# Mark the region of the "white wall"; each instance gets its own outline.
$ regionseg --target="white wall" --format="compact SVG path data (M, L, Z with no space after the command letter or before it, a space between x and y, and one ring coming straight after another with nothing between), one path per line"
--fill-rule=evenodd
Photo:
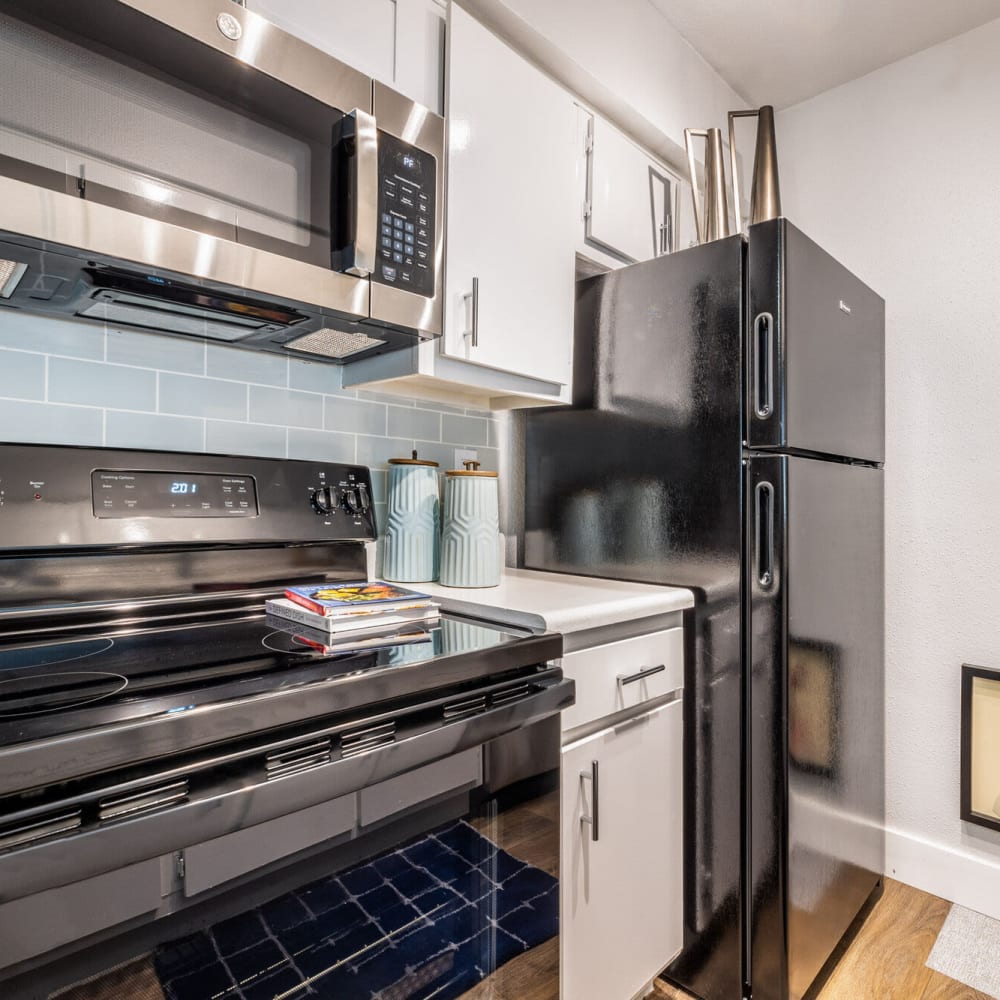
M888 872L900 879L1000 919L1000 835L959 820L959 681L962 661L1000 666L1000 107L1000 20L996 21L812 99L779 115L777 133L784 213L883 295L887 303L887 387L886 515Z

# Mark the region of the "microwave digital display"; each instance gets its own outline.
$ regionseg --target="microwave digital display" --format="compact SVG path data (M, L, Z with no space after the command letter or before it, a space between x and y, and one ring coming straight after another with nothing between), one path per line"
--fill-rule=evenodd
M432 155L406 143L380 129L378 133L379 189L379 232L377 261L373 280L427 297L433 297L435 289L434 266L436 161Z

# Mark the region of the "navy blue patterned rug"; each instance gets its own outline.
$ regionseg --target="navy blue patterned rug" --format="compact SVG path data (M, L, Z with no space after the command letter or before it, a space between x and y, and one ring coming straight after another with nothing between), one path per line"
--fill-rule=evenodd
M550 939L558 931L558 883L554 877L509 855L461 820L367 862L312 883L250 911L158 948L153 961L167 1000L394 1000L448 1000L458 997L511 958Z

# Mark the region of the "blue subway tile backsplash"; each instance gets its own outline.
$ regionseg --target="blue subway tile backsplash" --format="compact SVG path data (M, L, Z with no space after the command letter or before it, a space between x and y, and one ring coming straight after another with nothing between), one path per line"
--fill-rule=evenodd
M46 359L42 355L13 351L3 351L3 364L0 368L0 396L11 398L41 400L45 399Z
M341 369L333 365L252 352L196 340L30 316L0 309L0 440L271 456L365 464L372 467L377 516L384 521L387 459L409 456L414 447L445 469L456 467L456 451L475 452L485 468L497 468L495 420L489 415L446 404L342 387Z
M74 445L102 445L104 438L103 418L105 413L101 409L36 402L1 399L0 404L0 440L17 443L56 443Z
M48 399L52 402L114 407L120 409L149 412L156 410L156 372L152 370L70 358L50 357L48 364Z
M249 385L249 421L256 424L272 424L308 428L322 427L323 418L323 397L316 393L267 386Z
M160 372L159 377L159 395L158 408L160 412L233 420L246 420L248 415L248 385L244 382Z
M55 355L103 360L105 356L105 331L101 325L74 321L48 318L42 319L17 312L5 311L0 314L0 348L11 348Z
M109 362L197 375L205 374L206 354L206 343L197 340L146 334L136 331L109 330L107 334L107 345L106 358Z
M110 447L198 452L205 449L205 421L197 418L151 413L142 413L107 410L105 418L105 435L103 444Z

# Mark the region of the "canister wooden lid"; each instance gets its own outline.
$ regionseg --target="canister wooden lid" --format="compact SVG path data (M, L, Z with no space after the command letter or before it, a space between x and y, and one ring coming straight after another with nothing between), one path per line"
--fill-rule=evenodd
M498 478L498 473L495 471L490 471L480 470L478 461L467 460L462 463L466 467L461 470L447 470L445 474L448 476L469 476L487 478Z
M387 460L389 465L415 465L439 468L439 463L433 461L417 459L417 450L412 450L412 458L395 458Z

